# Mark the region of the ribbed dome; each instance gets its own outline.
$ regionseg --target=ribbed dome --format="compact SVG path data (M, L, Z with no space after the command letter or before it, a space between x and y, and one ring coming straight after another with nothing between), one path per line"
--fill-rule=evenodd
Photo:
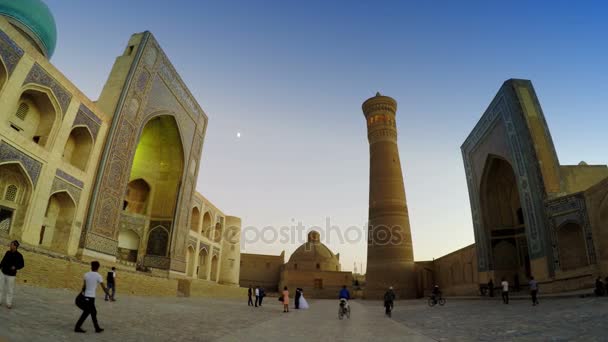
M293 268L302 270L307 269L312 270L316 269L324 271L337 271L340 269L339 258L326 246L320 242L319 233L315 231L311 231L308 235L308 241L296 249L290 258L288 264ZM299 266L294 267L295 263Z
M26 33L33 42L37 45L44 55L50 58L55 50L57 38L57 32L54 18L46 4L40 0L0 0L0 15L7 17L10 22Z

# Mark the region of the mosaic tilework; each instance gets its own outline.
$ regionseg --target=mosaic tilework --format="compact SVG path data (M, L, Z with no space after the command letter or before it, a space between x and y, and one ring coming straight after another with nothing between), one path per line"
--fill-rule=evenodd
M101 120L85 106L81 104L81 105L78 111L72 127L79 126L83 125L88 127L92 134L94 141L98 134L101 124Z
M7 34L0 30L0 56L6 67L9 75L11 75L22 56L23 56L24 52Z
M30 83L42 85L50 88L57 99L64 115L73 96L68 92L37 63L36 62L26 77L23 84L30 84Z
M131 230L137 234L141 238L143 235L144 230L146 221L144 217L140 217L128 214L129 213L122 212L121 214L120 221L119 226L120 224L120 229L124 229Z
M81 193L81 189L80 189L60 178L55 177L52 185L50 193L52 194L63 191L67 191L71 195L75 202L76 206L78 205L80 199Z
M86 236L86 241L85 243L87 248L95 251L109 255L115 256L117 252L117 241L110 239L106 237L89 232Z
M534 151L534 144L529 133L521 134L528 131L519 101L512 87L519 86L529 87L531 93L534 93L531 83L526 81L510 80L504 84L461 147L467 180L469 192L476 245L478 252L478 271L485 271L493 269L492 259L490 258L489 241L483 222L478 186L473 171L471 156L478 147L492 131L497 121L502 121L506 127L508 144L513 161L513 168L517 178L521 202L525 217L529 252L532 259L547 256L551 259L551 255L547 255L547 246L550 242L548 234L548 223L544 214L544 185ZM550 273L553 261L549 260Z
M14 147L3 141L0 144L0 162L20 161L26 170L32 181L34 186L36 186L42 167L42 163L39 162L28 156Z
M79 180L76 178L70 175L64 171L60 169L57 169L56 171L56 175L73 184L80 188L83 188L84 186L84 182Z
M580 225L583 229L586 242L587 252L590 264L595 264L597 260L594 244L592 229L589 221L585 198L582 193L578 193L569 196L556 199L547 203L547 214L549 218L552 244L552 252L557 265L559 265L559 255L557 239L557 230L564 224L568 222L574 222Z

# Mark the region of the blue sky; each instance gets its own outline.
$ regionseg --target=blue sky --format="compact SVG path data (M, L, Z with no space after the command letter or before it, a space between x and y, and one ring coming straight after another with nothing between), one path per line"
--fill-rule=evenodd
M506 78L531 78L539 97L562 164L576 164L583 159L590 164L608 163L608 142L603 133L608 127L608 42L608 6L600 1L288 1L83 1L47 0L58 25L58 44L52 62L92 99L97 99L115 58L122 53L131 33L151 30L210 119L197 189L228 214L242 217L244 227L289 226L301 221L305 227L324 226L327 217L343 231L350 226L364 227L367 218L368 190L368 148L361 102L379 91L398 100L397 126L416 260L427 260L473 243L471 217L460 146ZM366 242L342 243L332 241L327 244L341 255L343 268L351 270L353 262L366 264ZM267 243L261 241L241 246L245 252L278 254L285 249L288 255L301 242Z

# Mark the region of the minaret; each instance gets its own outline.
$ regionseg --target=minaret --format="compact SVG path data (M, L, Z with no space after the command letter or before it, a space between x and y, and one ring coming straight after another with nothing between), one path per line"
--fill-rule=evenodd
M363 103L362 108L367 121L368 139L370 146L370 175L368 248L365 297L372 299L380 298L391 285L399 298L416 298L416 276L414 268L413 249L402 172L397 143L396 115L397 105L396 100L378 93Z

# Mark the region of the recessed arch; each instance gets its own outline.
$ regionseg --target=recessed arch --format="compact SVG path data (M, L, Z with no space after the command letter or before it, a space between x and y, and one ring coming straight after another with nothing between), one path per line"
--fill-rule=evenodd
M74 126L72 129L64 148L63 155L63 159L67 162L85 172L88 164L94 143L93 135L92 134L87 126Z
M133 159L129 179L145 179L148 184L154 191L149 194L146 214L157 219L173 219L180 190L184 168L184 152L181 134L176 119L171 115L156 115L149 119L141 130Z
M217 242L221 242L221 241L223 237L223 227L221 222L217 222L215 226L214 235L214 241Z
M214 254L212 257L211 262L211 269L210 280L213 281L217 281L218 269L218 265L219 259L218 261L218 256Z
M168 247L169 237L169 232L165 228L161 226L157 226L150 231L148 235L148 241L147 245L146 254L150 255L159 256L166 256Z
M486 160L480 186L480 204L481 212L491 268L495 271L494 276L498 279L505 278L512 282L515 278L522 279L528 279L531 273L525 222L526 213L520 202L518 183L513 167L506 159L495 155L489 155Z
M209 252L206 247L202 247L199 252L199 256L198 277L200 279L207 279L208 267L209 262L208 260Z
M8 162L0 163L0 234L20 236L22 231L27 211L29 207L34 187L32 181L23 165L20 162L12 161Z
M580 223L572 221L566 221L557 228L557 235L559 256L560 268L565 271L583 267L589 265L589 261L587 251L584 230Z
M213 228L212 223L211 215L208 210L203 216L202 229L202 230L201 234L208 238L210 238L210 234Z
M43 228L40 234L40 244L55 251L67 254L69 246L76 209L76 203L72 196L66 191L59 191L52 194L49 198L44 218L44 223Z
M191 231L198 233L200 233L199 224L200 226L200 212L199 208L195 206L195 207L192 208L191 218L191 222L190 227Z
M186 256L186 261L187 265L186 266L187 276L192 277L194 276L195 265L196 263L197 254L195 250L192 246L188 246Z
M12 129L18 132L27 139L45 148L49 149L58 126L61 121L62 111L60 106L52 91L48 88L34 84L28 84L22 90L19 98L9 120L9 124Z
M150 195L151 188L148 182L142 178L138 178L133 180L128 183L127 188L127 193L123 205L123 210L131 213L138 214L146 214L147 210L148 199Z

